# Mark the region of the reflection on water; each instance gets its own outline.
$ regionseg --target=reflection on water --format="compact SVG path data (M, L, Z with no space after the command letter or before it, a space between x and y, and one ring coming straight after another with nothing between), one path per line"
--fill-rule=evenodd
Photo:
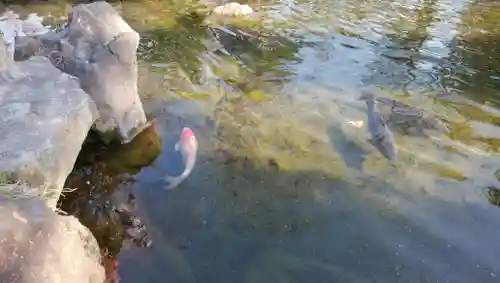
M141 34L139 87L150 117L156 117L156 124L128 147L92 147L81 155L67 186L80 188L63 199L60 205L92 228L101 245L114 257L118 254L121 282L210 282L498 282L500 255L497 239L500 235L500 182L498 178L500 142L498 51L500 5L494 1L438 0L386 1L296 1L245 1L261 14L253 20L219 19L205 14L198 3L187 1L129 1L115 5ZM366 121L365 105L357 100L361 87L371 87L384 101L409 107L385 110L390 117L399 153L399 168L392 168L366 140L366 128L352 121ZM183 125L193 128L200 145L199 158L191 176L175 190L165 192L164 174L178 175L182 170L180 154L172 149ZM65 15L66 5L33 4L18 10ZM431 117L438 128L422 135L419 127L430 126ZM143 226L133 226L130 218L138 219ZM418 134L407 128L410 119Z

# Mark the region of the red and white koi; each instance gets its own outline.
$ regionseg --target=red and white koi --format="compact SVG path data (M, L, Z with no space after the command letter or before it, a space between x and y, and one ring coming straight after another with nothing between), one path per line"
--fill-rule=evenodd
M180 140L176 143L174 148L182 154L184 166L185 168L182 174L178 176L166 176L165 179L169 184L167 189L173 189L185 180L189 176L193 169L195 165L196 161L196 155L198 147L198 143L194 134L192 130L188 127L184 127L180 134Z

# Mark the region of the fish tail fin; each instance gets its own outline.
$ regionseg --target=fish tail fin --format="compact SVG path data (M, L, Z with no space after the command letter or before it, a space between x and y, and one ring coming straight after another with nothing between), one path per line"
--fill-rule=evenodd
M184 173L178 176L166 176L165 179L169 184L166 188L167 189L172 189L180 185L187 177L189 175Z

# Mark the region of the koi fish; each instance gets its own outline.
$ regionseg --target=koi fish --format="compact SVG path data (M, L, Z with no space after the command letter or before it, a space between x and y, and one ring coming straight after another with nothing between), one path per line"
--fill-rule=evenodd
M175 144L174 149L182 154L184 166L185 168L182 174L178 176L166 176L165 179L169 184L167 189L173 189L185 180L189 176L193 169L195 165L196 161L196 155L198 147L198 144L193 132L190 128L184 127L180 134L180 140Z

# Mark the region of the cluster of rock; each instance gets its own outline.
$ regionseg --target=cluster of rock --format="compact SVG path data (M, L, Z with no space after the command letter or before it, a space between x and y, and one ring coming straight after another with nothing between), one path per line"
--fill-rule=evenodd
M0 226L0 282L46 283L67 282L104 282L104 270L101 264L98 244L90 232L75 217L56 214L55 208L65 181L72 169L90 128L97 132L104 141L118 140L127 144L148 125L137 88L137 65L136 52L140 37L107 2L96 2L76 6L71 10L66 27L57 32L43 26L40 19L33 14L23 21L11 12L0 18L0 80L0 215L2 219Z

